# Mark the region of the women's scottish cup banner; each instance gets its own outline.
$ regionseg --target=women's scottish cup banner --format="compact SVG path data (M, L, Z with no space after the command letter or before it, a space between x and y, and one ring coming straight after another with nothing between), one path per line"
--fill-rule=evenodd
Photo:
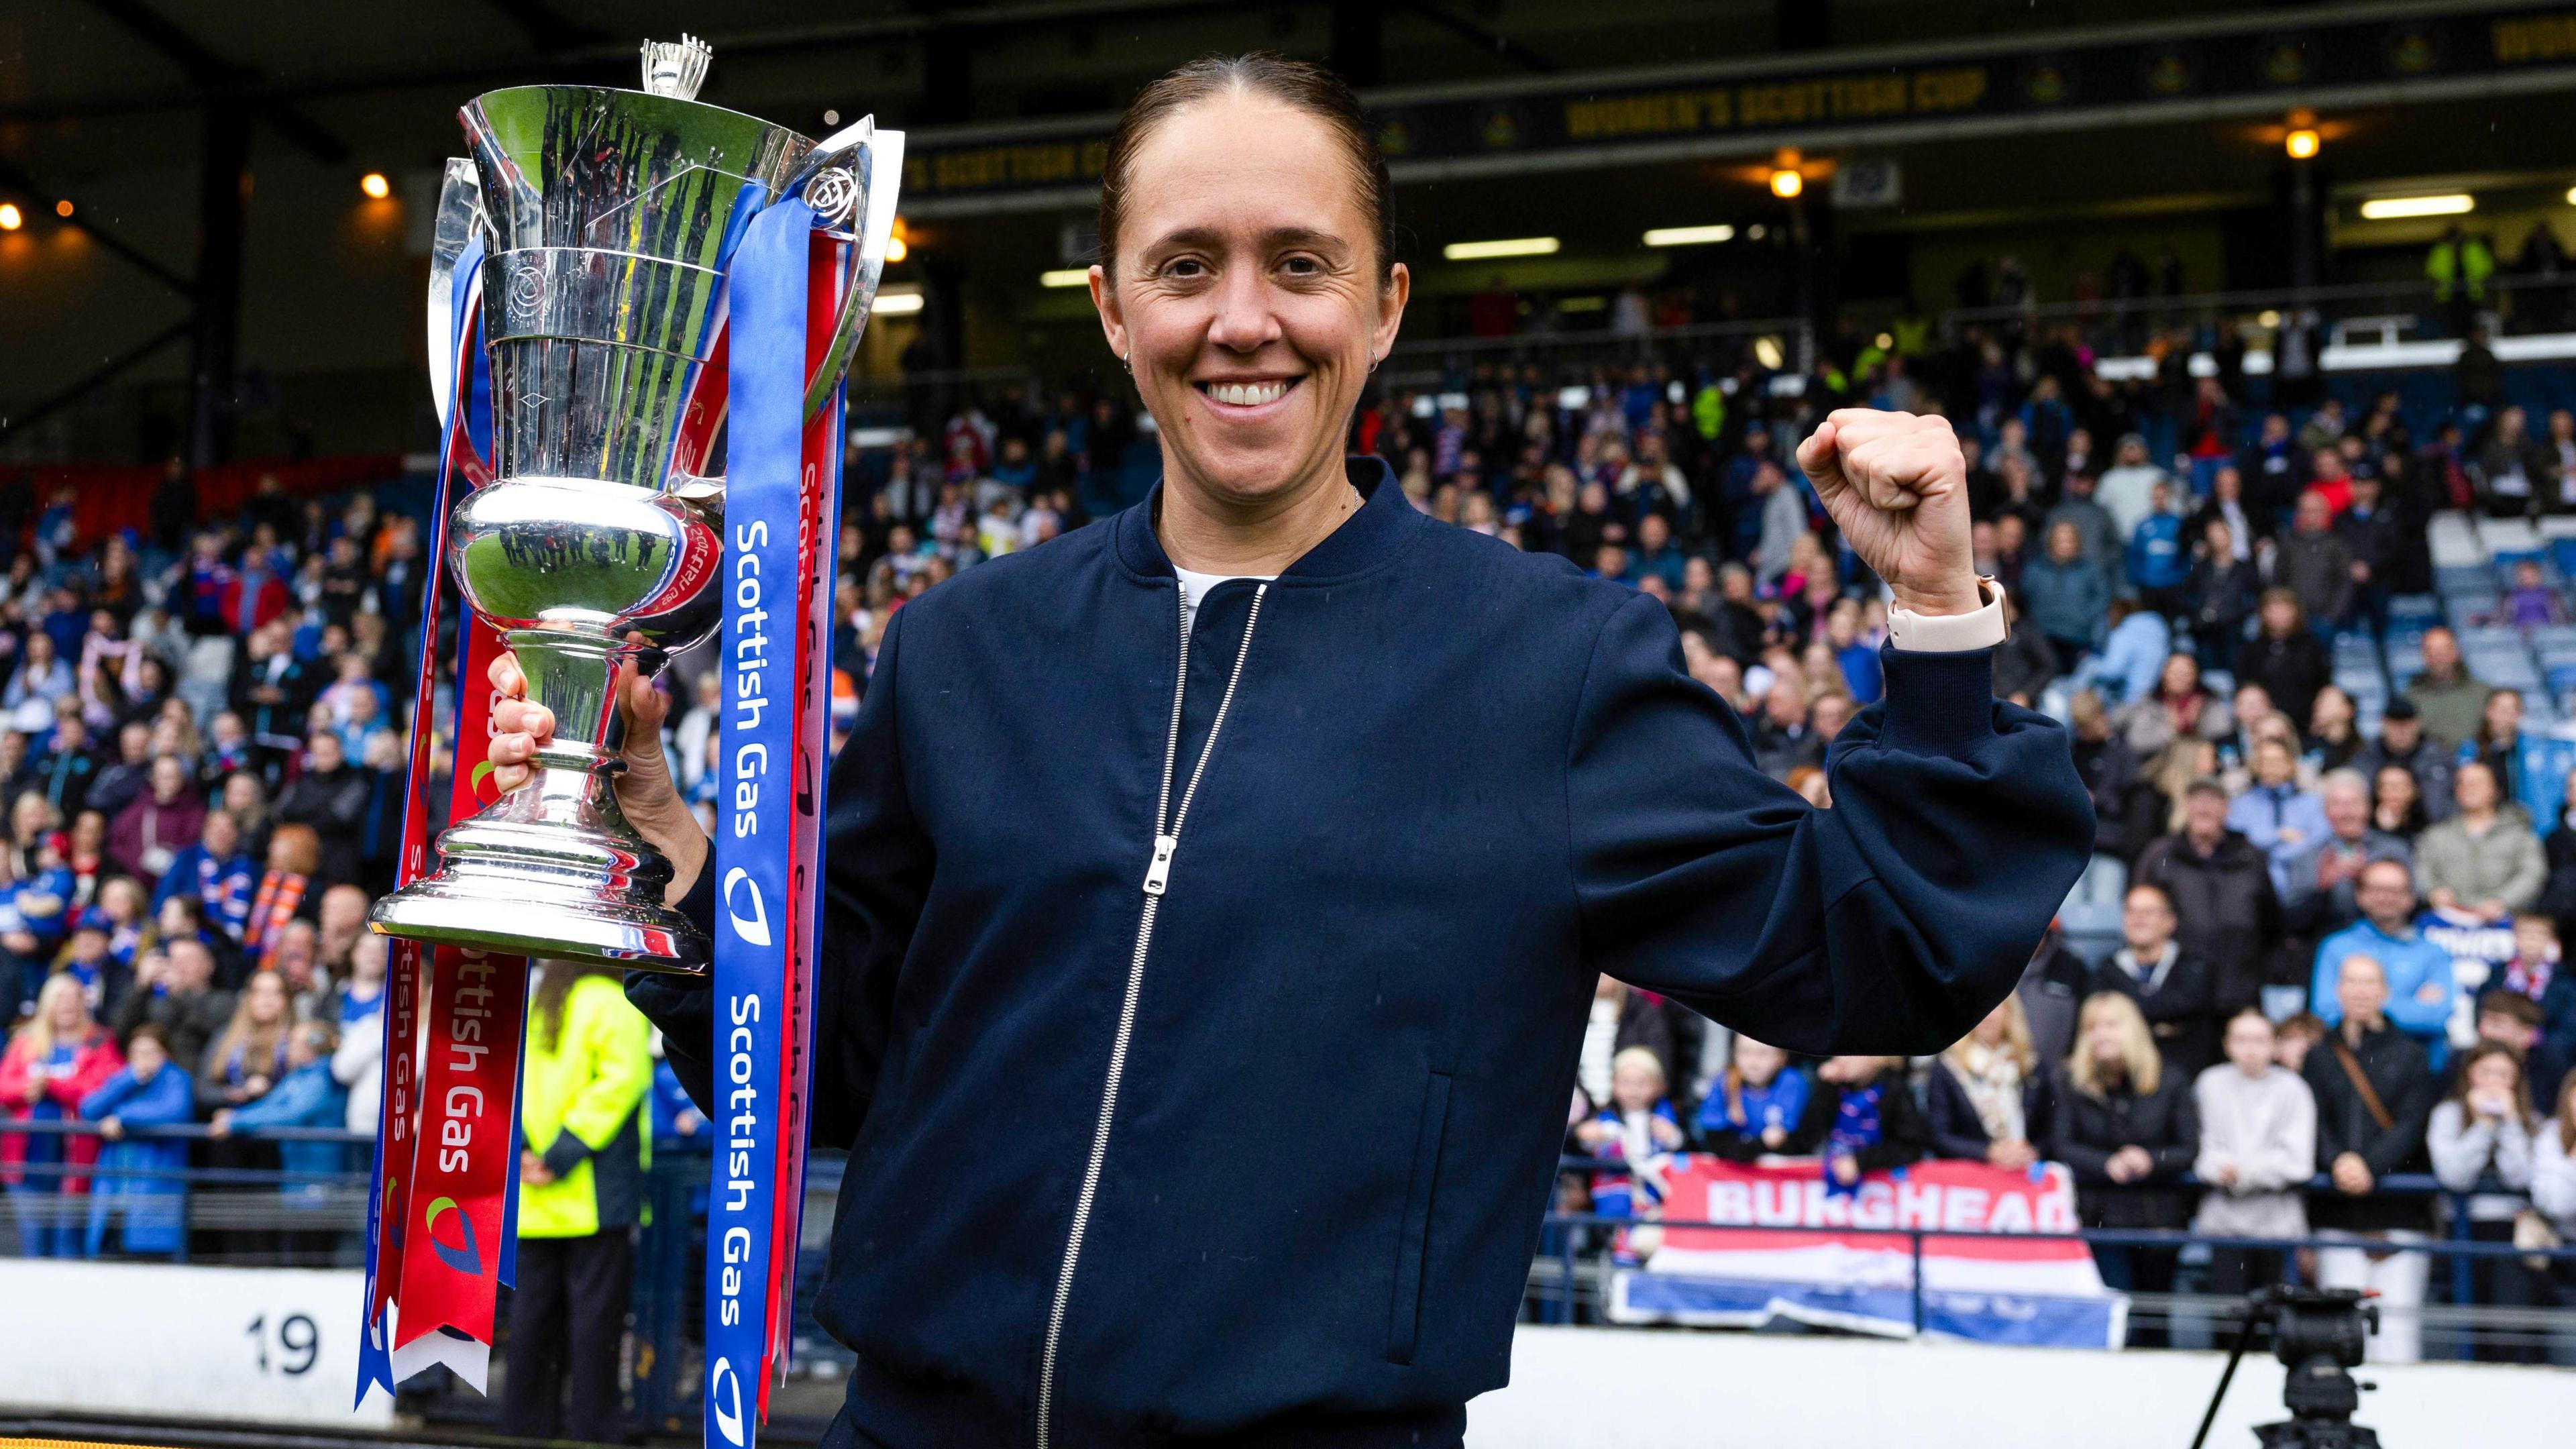
M1628 1229L1629 1244L1645 1266L1613 1273L1609 1311L1612 1321L1754 1328L1778 1319L1894 1338L1916 1334L1912 1229L2003 1235L2074 1232L2078 1226L2071 1175L2061 1164L2041 1164L2018 1174L1971 1161L1934 1161L1865 1176L1856 1191L1830 1191L1819 1163L1799 1161L1744 1165L1692 1154L1665 1160L1662 1223ZM1922 1333L1981 1342L2093 1348L2117 1347L2124 1339L2127 1299L2104 1288L2086 1244L2072 1238L1931 1236L1922 1240Z

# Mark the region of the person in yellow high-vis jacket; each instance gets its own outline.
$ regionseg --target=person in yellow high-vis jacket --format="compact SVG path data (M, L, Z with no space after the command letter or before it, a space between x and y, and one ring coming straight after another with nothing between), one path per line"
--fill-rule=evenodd
M635 1233L643 1218L645 1170L649 1167L650 1135L645 1109L652 1076L648 1022L625 998L617 970L546 963L530 992L520 1114L522 1141L516 1287L511 1305L500 1431L517 1437L604 1442L619 1440L617 1362L630 1290Z

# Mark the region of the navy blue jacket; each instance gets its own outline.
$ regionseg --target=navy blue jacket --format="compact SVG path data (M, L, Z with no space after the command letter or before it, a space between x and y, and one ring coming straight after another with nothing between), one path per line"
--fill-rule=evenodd
M1152 526L1159 500L958 575L896 613L830 787L816 1048L814 1141L851 1148L817 1317L861 1356L845 1417L884 1443L1033 1442L1047 1335L1131 989L1135 1012L1053 1369L1051 1447L1261 1428L1266 1444L1454 1441L1467 1398L1506 1383L1512 1326L1551 1187L1596 972L1609 972L1795 1052L1924 1053L1948 1046L2010 991L2090 848L2092 812L2055 724L1992 698L1990 653L1886 654L1887 700L1850 721L1828 754L1835 809L1820 812L1755 768L1737 714L1684 672L1674 623L1657 599L1416 513L1379 461L1351 461L1365 505L1271 584L1220 583L1195 617L1174 749L1178 584ZM634 977L629 992L666 1030L669 1059L703 1107L711 1039L708 993L677 977ZM1137 943L1168 753L1182 794L1240 657L1240 678L1179 832L1139 975Z

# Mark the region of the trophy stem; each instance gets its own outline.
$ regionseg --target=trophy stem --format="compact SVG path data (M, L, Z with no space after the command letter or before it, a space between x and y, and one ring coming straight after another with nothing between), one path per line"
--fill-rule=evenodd
M534 757L532 779L438 837L442 869L380 900L369 919L378 932L444 945L691 974L706 970L708 944L690 923L662 900L672 875L670 863L638 836L617 803L612 781L622 762L623 722L616 708L615 680L630 659L649 673L663 662L662 652L595 629L513 629L504 633L526 679L528 698L555 712L555 735Z

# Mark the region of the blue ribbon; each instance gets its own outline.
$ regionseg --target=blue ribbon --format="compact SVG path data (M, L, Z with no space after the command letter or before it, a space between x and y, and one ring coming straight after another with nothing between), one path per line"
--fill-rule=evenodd
M485 254L484 241L476 234L457 259L451 286L450 356L465 345L470 320L475 341L458 372L441 440L424 563L418 647L425 655L435 650L445 534L454 479L452 461L459 428L479 456L490 457L489 372L473 302ZM388 1136L382 1127L382 1103L368 1199L362 1316L372 1311L377 1286ZM362 1405L369 1388L381 1385L390 1397L396 1390L392 1372L390 1323L364 1322L360 1344L355 1406ZM393 1011L389 1000L379 1018L386 1037L383 1061L390 1063L396 1051L411 1051L412 1043L393 1041ZM427 778L407 782L403 818L408 829L415 789L432 788ZM505 1209L505 1222L516 1219L515 1172ZM506 1246L502 1282L513 1281L514 1253Z
M798 605L809 239L814 214L800 201L782 200L756 216L730 267L730 341L723 626L719 637L725 813L718 820L712 864L719 883L712 962L715 1020L713 1122L719 1142L709 1195L703 1443L747 1449L757 1438L757 1406L764 1358L781 1096L781 1020L784 1004L796 742L801 710L793 674L804 620Z

